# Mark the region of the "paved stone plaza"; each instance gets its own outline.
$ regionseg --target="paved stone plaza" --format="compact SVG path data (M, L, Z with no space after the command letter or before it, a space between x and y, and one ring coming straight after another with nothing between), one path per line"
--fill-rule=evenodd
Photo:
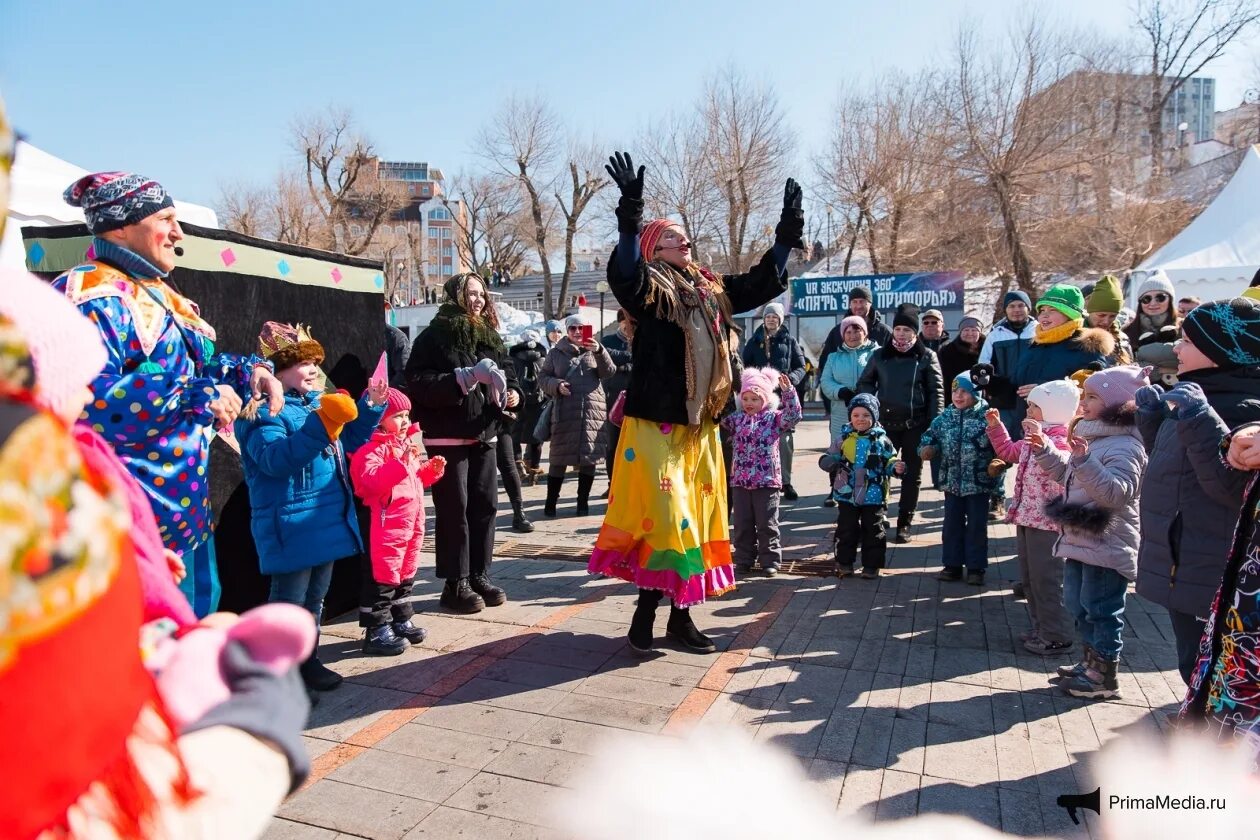
M990 526L990 567L984 588L937 581L942 495L927 490L914 543L890 548L890 568L879 581L791 575L744 580L737 592L695 609L696 623L719 644L718 654L696 656L663 644L657 657L644 661L629 657L624 640L636 593L627 583L590 578L578 556L593 540L605 508L601 500L583 520L571 518L576 481L570 479L556 520L541 517L543 487L525 489L537 532L514 535L500 516L501 537L523 555L533 544L576 558L499 560L494 574L509 592L510 603L467 618L439 612L430 558L422 569L417 621L431 633L423 645L395 658L363 658L354 615L324 629L322 656L348 679L315 709L306 734L315 769L310 783L284 805L267 838L558 838L551 812L558 792L578 773L601 736L618 729L666 738L701 720L731 723L799 757L821 796L842 812L882 821L929 813L959 813L1018 835L1087 836L1091 824L1076 828L1055 802L1057 795L1092 790L1087 762L1100 745L1128 731L1164 727L1182 694L1168 622L1161 609L1130 595L1120 701L1091 702L1069 699L1046 680L1068 658L1027 655L1015 637L1028 626L1024 605L1009 594L1015 575L1013 526ZM827 478L814 464L826 441L826 422L811 419L798 430L794 481L803 498L780 511L789 568L828 552L835 511L820 507Z

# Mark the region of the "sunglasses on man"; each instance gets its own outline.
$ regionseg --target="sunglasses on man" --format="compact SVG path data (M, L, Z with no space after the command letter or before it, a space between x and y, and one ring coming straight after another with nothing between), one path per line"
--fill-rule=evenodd
M1171 300L1170 296L1164 293L1154 293L1140 297L1139 302L1144 305L1147 305L1153 303L1163 303Z

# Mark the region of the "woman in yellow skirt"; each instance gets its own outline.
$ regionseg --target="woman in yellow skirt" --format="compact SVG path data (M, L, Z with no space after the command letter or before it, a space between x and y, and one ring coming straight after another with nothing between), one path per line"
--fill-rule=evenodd
M792 248L803 248L804 221L799 185L788 179L774 246L748 273L720 276L692 261L691 244L683 227L664 218L642 224L644 167L635 170L629 154L616 153L606 168L622 192L617 211L620 240L608 264L608 281L618 302L637 323L632 346L632 365L606 515L588 566L592 573L615 576L639 586L639 600L628 635L631 649L642 654L652 650L655 610L665 595L672 601L666 635L692 651L713 652L715 644L694 626L688 607L735 588L727 521L726 477L717 423L738 380L731 359L739 357L733 313L754 310L787 290L786 262Z

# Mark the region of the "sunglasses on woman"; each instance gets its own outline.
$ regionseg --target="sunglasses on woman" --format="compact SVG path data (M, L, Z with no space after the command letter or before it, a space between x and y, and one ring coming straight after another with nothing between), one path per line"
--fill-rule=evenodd
M1152 303L1163 303L1168 301L1171 299L1169 295L1162 293L1155 293L1141 296L1138 301L1145 306Z

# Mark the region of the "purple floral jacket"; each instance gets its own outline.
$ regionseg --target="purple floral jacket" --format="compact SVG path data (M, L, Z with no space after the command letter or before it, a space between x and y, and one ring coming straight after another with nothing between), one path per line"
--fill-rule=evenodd
M722 426L731 434L733 457L730 480L731 486L746 489L782 488L779 442L781 436L791 431L802 418L801 407L794 388L786 388L782 395L783 407L777 410L765 409L755 414L737 411L722 419Z

